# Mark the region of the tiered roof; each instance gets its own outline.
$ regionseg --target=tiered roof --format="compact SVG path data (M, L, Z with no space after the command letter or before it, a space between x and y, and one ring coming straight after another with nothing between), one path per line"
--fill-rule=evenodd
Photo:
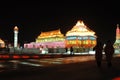
M95 34L95 32L88 28L83 22L84 21L78 21L74 27L73 25L73 28L65 34L67 35L65 36L94 36Z
M61 32L59 28L58 30L56 30L45 32L41 32L41 34L37 37L39 38L43 38L56 37L64 37L64 36Z

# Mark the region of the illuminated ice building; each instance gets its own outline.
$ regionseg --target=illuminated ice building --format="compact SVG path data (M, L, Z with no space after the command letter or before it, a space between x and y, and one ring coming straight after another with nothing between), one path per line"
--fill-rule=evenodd
M61 32L59 28L58 30L56 30L45 32L41 32L41 33L36 39L36 41L29 44L24 44L25 49L26 47L29 48L39 48L42 54L43 53L64 53L65 51L64 47L65 49L65 38L63 34Z
M76 47L74 46L79 47L90 48L95 46L96 44L96 39L95 32L88 28L83 22L84 21L78 21L76 25L74 26L73 27L71 30L66 33L66 47L70 47L71 46Z
M45 47L46 46L49 48L53 48L60 47L64 48L65 46L65 42L64 44L65 38L64 36L61 32L59 28L58 30L56 30L45 32L41 32L41 34L37 37L36 42L36 43L40 43L41 45Z
M66 34L65 35L61 33L60 29L46 32L41 32L41 33L36 39L36 41L28 44L24 44L24 47L27 48L34 48L32 47L37 48L41 47L45 48L43 47L52 48L62 48L62 49L73 47L76 49L76 48L78 49L82 48L86 49L84 48L88 49L89 47L89 49L94 47L96 44L96 37L95 32L88 28L83 22L84 21L78 21L74 27L73 25L73 27L70 31L66 32ZM62 51L64 50L59 50ZM77 52L76 50L75 52ZM79 50L78 52L80 52Z
M66 37L65 41L66 43L66 47L68 47L68 48L72 46L73 47L76 49L78 50L74 52L80 52L84 50L82 49L86 49L89 48L87 49L93 48L96 44L96 37L95 32L88 28L83 22L84 21L78 21L74 27L73 25L73 28L69 31L66 33Z

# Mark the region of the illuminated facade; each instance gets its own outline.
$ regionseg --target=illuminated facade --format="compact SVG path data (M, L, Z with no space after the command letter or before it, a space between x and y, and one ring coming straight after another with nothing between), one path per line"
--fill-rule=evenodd
M83 21L78 21L76 25L74 26L73 27L70 31L67 32L65 36L61 33L60 29L46 32L41 32L41 34L37 37L35 42L32 42L28 44L26 44L28 43L24 44L24 48L39 48L41 45L44 49L45 47L50 48L66 48L66 47L68 48L72 46L72 47L87 48L93 48L96 44L96 37L95 32L90 29L85 25L84 25Z
M36 42L36 43L40 43L40 45L46 46L52 48L61 47L65 47L65 43L64 40L65 42L65 37L64 36L61 32L59 28L58 30L56 30L45 32L41 32L41 34L37 37Z
M71 30L66 33L65 44L66 42L65 46L66 44L66 47L70 47L71 46L76 47L91 48L95 46L96 44L96 37L95 32L90 29L85 25L84 25L83 21L78 21L76 25L74 26L73 27Z

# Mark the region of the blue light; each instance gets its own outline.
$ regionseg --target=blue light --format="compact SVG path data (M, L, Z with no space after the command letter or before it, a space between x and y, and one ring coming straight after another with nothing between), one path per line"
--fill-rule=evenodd
M91 40L95 40L95 37L92 36L88 38Z
M82 37L79 36L78 39L81 40L82 40Z
M76 40L78 38L75 36L70 36L65 38L68 40Z
M89 38L85 36L84 35L83 40L87 40Z

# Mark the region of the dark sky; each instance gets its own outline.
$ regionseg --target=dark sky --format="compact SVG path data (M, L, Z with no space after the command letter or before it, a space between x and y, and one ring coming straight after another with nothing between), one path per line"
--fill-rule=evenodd
M105 1L90 1L92 0L87 1L83 0L84 1L74 2L58 2L60 1L52 2L42 2L24 1L23 2L17 1L12 3L12 2L5 3L0 6L0 38L4 39L2 40L7 40L8 42L13 43L13 34L14 36L13 30L14 26L18 26L19 30L19 43L22 44L25 42L34 42L38 35L40 35L41 31L48 31L52 30L61 29L61 32L64 34L74 26L78 20L83 20L83 21L87 27L88 26L91 29L96 32L96 34L101 40L105 41L109 39L111 39L113 42L115 39L115 34L116 24L119 24L120 22L120 14L119 3L114 1L115 2Z

